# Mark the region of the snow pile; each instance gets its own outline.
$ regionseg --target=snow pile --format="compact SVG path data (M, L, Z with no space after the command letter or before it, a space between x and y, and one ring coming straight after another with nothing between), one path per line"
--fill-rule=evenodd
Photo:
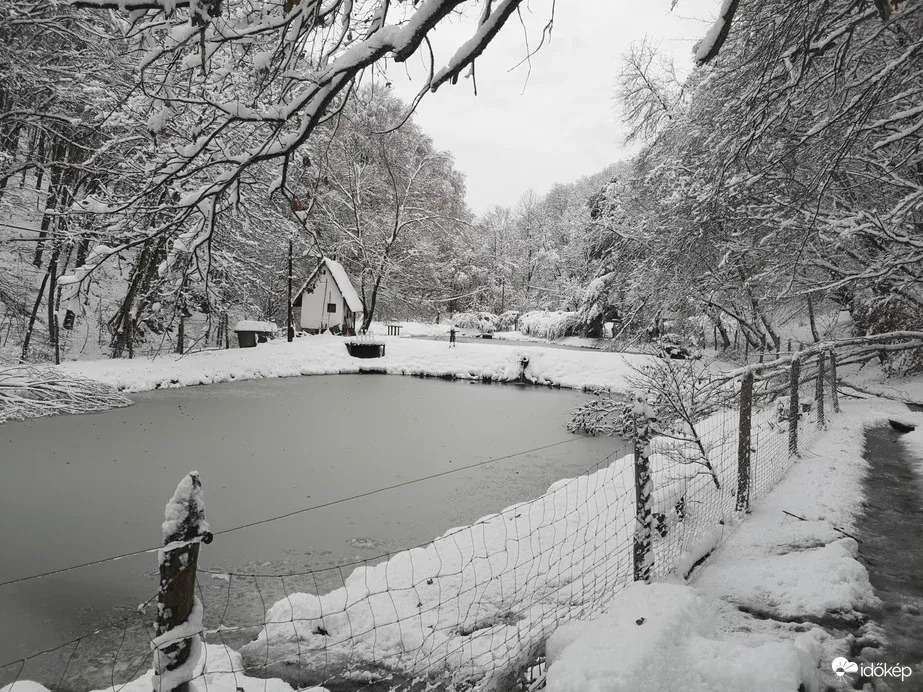
M531 311L519 316L519 328L523 335L552 340L558 339L568 336L575 336L580 328L580 323L577 313L558 311L554 312L546 311Z
M858 545L852 538L844 537L819 548L792 547L794 551L778 555L736 556L733 570L712 569L704 571L696 581L698 587L748 609L782 620L813 618L818 619L832 615L844 620L862 620L861 613L877 606L879 602L872 589L865 567L857 561ZM824 539L833 537L825 532Z
M629 459L621 459L591 474L555 483L544 496L483 518L472 527L451 530L428 545L399 553L383 563L356 568L340 589L324 595L291 594L268 609L265 626L256 640L241 649L248 666L274 671L295 663L326 678L362 670L364 675L394 672L412 676L444 671L455 680L500 676L527 662L559 622L597 614L606 596L615 593L630 580L634 499Z
M29 680L19 680L0 688L0 692L50 692L47 688L40 684Z
M593 622L573 622L558 629L548 641L547 692L661 692L665 690L725 692L776 692L801 689L811 692L818 690L817 669L818 653L812 636L804 633L792 641L764 641L741 632L729 632L729 618L721 604L705 598L693 588L678 585L633 583L610 602L607 613Z
M244 320L237 322L237 323L234 329L235 332L247 331L275 333L278 329L277 325L271 322L258 321L254 320Z

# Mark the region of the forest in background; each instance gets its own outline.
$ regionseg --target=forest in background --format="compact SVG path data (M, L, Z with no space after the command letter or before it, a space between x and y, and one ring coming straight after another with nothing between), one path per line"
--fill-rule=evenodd
M633 46L617 72L617 96L630 138L642 144L638 156L544 193L527 192L510 208L496 207L478 219L465 206L464 177L421 129L375 73L348 73L354 82L299 117L295 63L299 60L326 75L348 51L376 33L375 3L335 6L352 17L349 36L330 37L335 22L317 24L316 44L287 47L257 32L236 44L216 18L181 9L164 24L152 9L137 17L40 1L0 8L0 182L0 342L5 357L46 360L104 353L116 357L225 341L230 320L247 317L285 323L288 254L292 254L296 285L324 254L340 259L353 277L370 317L433 319L455 312L561 310L574 313L573 330L597 336L608 321L619 334L644 340L663 318L714 334L728 348L736 335L751 347L781 347L786 318L807 314L818 339L815 312L847 310L859 334L923 329L923 54L923 15L919 3L901 3L898 13L879 3L740 2L696 50L702 65L685 77L648 42ZM241 34L270 20L234 3L226 20Z

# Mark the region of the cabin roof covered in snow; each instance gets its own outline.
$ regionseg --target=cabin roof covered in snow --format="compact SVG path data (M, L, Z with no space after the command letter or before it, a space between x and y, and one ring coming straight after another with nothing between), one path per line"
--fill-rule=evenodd
M274 332L278 329L277 325L271 322L267 322L251 320L242 320L237 323L234 330L237 332L243 331L266 332Z
M362 303L347 274L343 266L338 262L324 256L318 266L309 277L298 293L299 297L305 289L313 283L322 267L326 266L350 310L354 313L361 313L363 309Z

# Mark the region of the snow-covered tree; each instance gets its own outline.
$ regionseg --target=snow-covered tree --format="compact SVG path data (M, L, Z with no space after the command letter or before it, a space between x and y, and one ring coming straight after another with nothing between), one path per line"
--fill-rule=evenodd
M463 176L455 169L451 155L440 151L412 120L406 120L406 106L381 89L363 89L341 111L314 143L311 168L303 175L299 196L305 209L299 214L324 254L338 258L352 275L364 307L364 329L370 326L383 291L399 298L420 297L421 278L440 273L436 265L440 251L454 253L451 241L458 228L468 223Z

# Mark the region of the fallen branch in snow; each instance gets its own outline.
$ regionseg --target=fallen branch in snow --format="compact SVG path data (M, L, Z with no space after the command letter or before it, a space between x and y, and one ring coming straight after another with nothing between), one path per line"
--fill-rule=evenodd
M854 535L849 533L842 529L832 524L831 523L831 527L836 531L842 534L847 537L851 538L858 543L860 542L858 538ZM809 521L805 518L782 509L782 513L802 521Z
M97 412L130 405L130 400L107 385L85 378L61 372L52 368L27 365L17 365L0 369L0 424L7 422L60 414L75 414Z

